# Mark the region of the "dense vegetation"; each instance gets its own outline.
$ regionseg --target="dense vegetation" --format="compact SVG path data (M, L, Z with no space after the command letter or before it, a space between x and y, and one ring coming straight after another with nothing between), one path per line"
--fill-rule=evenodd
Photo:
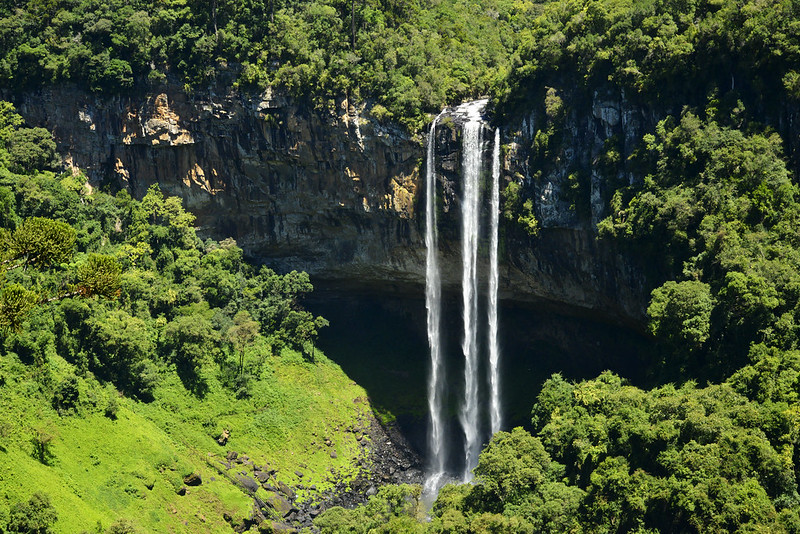
M610 84L625 91L626 96L662 109L679 109L686 104L695 104L710 92L719 91L731 98L742 97L761 112L775 113L788 99L795 100L799 97L800 30L797 22L800 8L796 2L779 0L739 0L735 1L693 0L681 1L568 0L536 3L532 9L538 16L521 31L513 69L498 93L501 108L510 111L558 79L592 91Z
M419 490L409 487L388 490L373 497L368 505L355 510L330 509L316 521L327 532L531 533L544 532L799 532L796 451L798 436L797 408L783 399L756 403L737 392L739 381L699 389L692 381L679 388L669 385L645 391L628 385L609 372L596 379L573 384L556 375L546 382L533 411L534 435L520 428L496 434L481 456L475 472L475 485L445 485L433 506L431 523L419 522ZM767 372L759 378L772 379Z
M329 0L302 2L262 1L233 2L222 0L121 1L61 0L52 2L3 2L0 7L0 84L15 89L70 80L97 92L126 91L138 83L160 84L169 77L186 84L188 88L202 88L222 81L253 90L277 85L297 97L312 100L317 106L326 106L337 97L347 95L356 102L368 99L377 104L371 111L380 119L394 119L414 129L422 124L425 114L464 97L486 94L507 71L511 51L516 47L518 31L529 22L531 3L458 1L433 3Z
M202 372L204 362L217 362L225 382L241 396L247 396L248 377L261 364L244 357L251 352L273 354L287 344L313 358L313 342L318 329L328 322L299 308L298 299L312 288L306 273L277 274L265 267L257 271L243 260L242 251L232 240L200 242L191 226L195 217L184 210L178 197L164 198L157 186L152 186L140 203L124 192L112 197L99 192L90 194L81 176L57 177L51 173L15 174L4 167L0 193L3 199L2 233L4 277L0 299L0 325L5 326L5 348L30 361L44 361L50 342L68 362L113 382L133 396L150 399L159 362L175 365L188 388L200 395L208 386ZM11 168L26 169L28 163L54 158L54 142L47 136L33 137L40 129L15 128L21 121L10 105L4 103L2 121L9 149L3 152ZM55 306L50 316L30 312L45 303Z
M9 103L0 103L0 409L0 493L0 532L136 532L221 530L247 526L254 498L231 482L219 464L229 449L247 454L255 464L276 471L274 483L298 484L300 468L305 483L321 491L354 475L362 449L351 430L369 424L365 393L313 346L318 330L328 322L302 309L300 301L312 288L305 273L280 274L248 264L233 240L201 242L192 227L194 217L183 209L179 198L166 198L153 186L140 202L123 192L114 197L88 188L84 177L52 172L56 147L48 131L27 128ZM185 490L184 476L202 475L203 485ZM300 499L316 500L318 493L300 491Z
M0 7L0 85L13 90L70 81L97 92L115 93L138 85L180 81L191 91L222 83L255 90L274 85L323 107L345 94L355 102L371 100L375 117L396 120L415 130L423 124L425 115L464 98L488 94L497 95L500 112L508 115L529 97L531 87L543 87L555 77L572 79L584 87L596 87L609 81L628 91L629 96L643 95L681 106L689 94L704 94L713 86L747 93L766 109L776 105L775 92L795 100L800 98L800 46L796 24L797 6L792 1L738 1L634 2L615 0L526 1L487 0L481 1L398 2L325 0L307 2L196 0L101 2L86 0L3 2Z

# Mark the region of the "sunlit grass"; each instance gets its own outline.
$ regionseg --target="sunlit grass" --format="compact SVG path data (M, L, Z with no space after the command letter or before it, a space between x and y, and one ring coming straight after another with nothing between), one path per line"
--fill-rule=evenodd
M186 391L174 370L164 374L151 404L122 397L112 388L88 376L79 379L80 403L76 413L60 415L51 405L48 387L74 371L73 367L53 354L48 372L40 373L10 356L0 362L0 372L6 384L0 389L0 423L3 439L0 455L0 524L4 523L14 502L26 500L35 492L48 494L58 514L57 533L95 532L98 524L105 528L122 517L144 532L207 532L231 531L222 515L226 514L240 522L252 510L252 499L227 479L222 463L229 450L249 457L256 465L277 470L277 479L292 486L316 487L316 491L298 490L298 498L315 500L318 492L331 487L333 473L346 477L353 475L360 448L353 430L364 424L369 409L364 391L318 351L315 363L292 351L286 350L269 360L260 378L252 385L250 398L238 399L208 372L209 391L200 399ZM203 485L188 488L185 496L177 495L185 476L193 472L201 474ZM45 464L35 457L33 436L47 440ZM117 402L116 419L106 416L108 403ZM231 436L224 447L216 439L224 428Z

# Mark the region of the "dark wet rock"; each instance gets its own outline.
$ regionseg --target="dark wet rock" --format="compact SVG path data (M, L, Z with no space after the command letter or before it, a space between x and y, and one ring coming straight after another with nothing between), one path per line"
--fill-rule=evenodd
M183 482L188 486L198 486L202 484L202 479L200 473L193 472L183 478Z
M229 462L240 461L236 473L227 473L218 467L218 472L253 497L253 507L251 516L240 523L230 524L236 532L254 531L255 526L259 532L302 532L320 533L313 523L314 519L327 509L334 506L352 507L365 502L371 496L377 494L380 486L386 483L421 483L422 477L419 460L398 429L392 426L383 426L370 415L356 428L351 427L341 432L350 432L360 439L359 457L354 461L359 470L354 479L349 473L346 479L339 479L335 468L330 471L329 481L334 483L334 488L319 492L316 484L299 484L295 487L275 478L277 471L266 464L262 467L256 466L244 455L239 456L235 451L229 451L226 457ZM296 489L313 492L310 499L298 500ZM210 465L230 469L230 463L211 461ZM309 476L298 470L292 473L302 479ZM335 458L336 450L329 450L330 455ZM298 463L299 468L308 469L306 465ZM181 495L187 493L184 485Z
M234 237L247 254L281 272L300 270L343 290L421 295L425 281L425 250L422 212L425 144L422 139L370 117L370 110L339 97L334 108L319 112L270 89L262 94L212 90L187 93L180 84L108 97L61 85L20 93L16 108L30 126L42 126L52 130L66 169L84 173L93 185L111 184L124 188L140 199L154 182L167 194L182 196L185 207L195 214L202 237ZM548 302L562 310L586 313L624 324L644 325L650 289L639 266L607 240L597 241L593 224L606 215L608 190L612 187L596 162L612 139L622 143L622 162L637 148L643 135L671 110L646 109L610 87L590 95L576 88L576 95L563 94L573 112L564 119L562 145L553 147L553 165L534 174L534 138L542 121L539 102L504 127L503 181L526 182L542 230L534 243L526 236L506 235L501 273L501 300L532 303ZM460 129L441 121L437 131L437 178L442 188L441 238L443 290L461 287L457 221L461 154ZM585 173L590 183L582 201L588 204L589 214L574 208L574 172ZM633 176L621 175L608 177L621 184ZM491 143L484 143L488 162Z
M296 494L293 489L283 482L278 480L277 485L278 490L291 500L295 500Z
M268 492L266 497L263 498L263 502L279 516L281 517L285 517L298 510L290 502L278 493L272 492Z
M296 533L299 531L291 525L285 523L275 522L271 522L270 526L272 531L266 531L264 532L285 533Z
M248 492L252 494L258 491L260 484L253 479L248 476L242 475L241 474L236 476L236 479L239 485Z

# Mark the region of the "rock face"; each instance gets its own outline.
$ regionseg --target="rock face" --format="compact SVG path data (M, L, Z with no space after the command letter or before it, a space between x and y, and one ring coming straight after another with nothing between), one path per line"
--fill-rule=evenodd
M233 236L248 253L282 270L305 269L321 278L388 279L413 269L419 238L414 222L420 144L399 132L360 118L356 110L340 100L333 111L313 112L268 93L251 98L235 93L191 97L175 87L137 97L102 99L74 89L57 88L26 95L16 106L29 122L52 128L67 165L85 172L93 183L111 180L129 188L139 198L151 183L159 183L165 193L183 196L187 208L197 214L202 234Z
M332 109L313 111L272 92L251 96L229 91L190 96L175 86L133 96L101 98L74 88L59 87L22 95L14 104L29 123L52 130L68 167L85 172L92 183L115 182L141 198L151 183L158 183L165 193L184 197L186 207L197 214L201 235L234 237L247 254L280 271L306 269L314 282L355 290L423 294L425 265L422 172L425 150L423 141L370 118L367 110L338 99ZM539 238L506 237L501 262L501 298L525 301L542 300L628 324L638 324L643 316L645 285L636 266L605 243L598 243L590 226L572 214L560 194L568 180L568 164L532 184L528 158L536 112L515 125L503 127L504 142L512 142L503 163L505 179L525 179L536 190L536 213L542 227ZM443 284L445 291L460 287L459 180L461 149L457 120L443 118L437 136L437 167L443 195L440 220ZM572 126L573 138L563 156L592 168L592 150L611 135L638 136L637 115L598 94L594 110ZM592 222L602 216L602 178L592 176ZM486 129L485 172L489 173L492 135Z
M517 291L544 295L555 302L567 302L580 308L599 311L631 325L642 324L650 288L640 263L631 254L620 252L612 241L597 238L597 224L607 216L609 197L618 186L632 184L635 176L626 167L626 162L645 134L654 130L656 123L670 110L661 110L661 114L628 100L623 91L607 87L595 89L589 96L581 90L547 91L543 102L532 104L528 110L505 127L507 148L504 167L506 178L524 184L532 191L534 212L541 228L539 238L525 242L518 238L507 243L507 279L525 279L530 288ZM544 162L536 156L537 135L544 131L552 131ZM603 161L610 147L618 154L615 166ZM547 110L557 100L558 111Z
M508 227L514 223L505 222L506 228L501 230L500 298L512 301L545 301L555 309L568 313L588 314L600 319L637 327L642 324L648 289L641 269L632 258L616 250L613 242L597 240L596 222L603 218L606 203L599 191L591 190L592 217L581 217L563 197L570 184L570 174L576 167L592 173L592 182L599 189L605 187L604 178L594 171L594 161L606 139L620 134L619 129L634 138L639 130L628 133L620 122L611 118L613 125L576 113L564 122L565 138L553 160L553 165L539 173L533 173L531 148L536 132L536 111L511 124L501 126L503 142L507 149L501 163L502 187L513 179L533 191L533 210L541 228L537 237L531 237ZM446 112L437 133L437 176L443 196L439 224L443 288L455 291L460 285L460 224L461 126L458 116L449 120ZM482 131L484 172L489 178L493 133L488 126ZM481 248L488 247L489 236L481 235ZM481 228L488 228L488 213L484 213Z

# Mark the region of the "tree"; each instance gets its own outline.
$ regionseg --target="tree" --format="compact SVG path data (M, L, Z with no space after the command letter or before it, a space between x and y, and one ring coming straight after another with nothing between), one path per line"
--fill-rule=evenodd
M305 310L290 310L281 324L282 329L289 340L311 357L312 361L315 356L315 341L320 329L330 324L324 317L316 316ZM310 344L310 350L308 350L307 344Z
M420 500L421 492L421 486L404 484L395 486L388 485L381 488L376 495L371 496L366 504L351 510L333 506L314 520L315 525L325 532L366 534L370 532L391 533L420 533L424 531L423 526L418 522L422 514L422 508Z
M228 340L239 354L239 375L241 376L244 371L244 361L245 349L251 345L259 333L259 326L257 322L253 320L249 312L245 310L240 310L233 318L234 325L228 331L226 335Z
M19 284L14 283L4 286L0 293L0 329L19 330L26 316L39 302L40 298L38 293L27 289Z
M54 456L52 449L52 444L56 437L56 432L53 426L48 423L44 423L35 427L32 432L31 443L33 447L33 454L34 458L44 465L49 465Z
M9 153L12 169L21 173L57 168L58 160L56 154L56 145L50 132L43 128L20 128L12 132L9 136Z
M16 202L12 191L5 187L0 187L0 228L4 229L9 228L13 229L19 220L15 211ZM0 243L5 247L9 246L4 242L8 239L0 239ZM2 254L0 254L0 259L2 259Z
M499 505L498 511L502 510L503 505L519 501L525 494L542 485L549 477L551 460L540 441L518 426L510 432L498 432L480 456L475 472L476 480L482 487L484 497Z
M166 325L163 332L164 348L169 352L180 376L187 388L199 395L204 394L207 384L201 379L200 370L204 363L211 360L214 353L218 350L217 346L220 340L219 334L213 327L212 323L201 311L197 311L190 315L180 315Z
M680 282L668 281L660 287L653 290L650 304L647 311L650 318L650 329L653 334L669 341L682 350L692 351L700 347L709 338L711 313L714 306L714 302L709 285L699 281L684 281Z
M119 389L125 389L134 394L149 396L154 385L149 375L148 360L155 349L150 329L142 319L132 316L125 311L117 309L96 315L86 320L88 334L86 342L88 350L92 356L92 368L99 375L114 380Z
M120 281L122 269L118 261L114 258L110 256L99 254L90 254L86 262L79 266L77 272L77 292L82 296L89 296L96 295L108 298L115 298L119 296L120 290Z
M7 270L26 265L48 268L67 261L72 256L77 232L68 224L63 222L41 217L32 217L24 221L11 235L8 253L9 257L3 260ZM6 265L16 260L22 260L18 264Z
M40 493L34 493L27 502L19 503L12 506L10 512L10 520L8 526L8 531L13 533L28 534L49 534L53 531L53 527L58 517L56 512L47 495Z
M77 409L80 398L80 392L78 380L76 376L70 375L63 380L54 388L52 402L54 407L61 415L74 412Z
M0 101L0 146L5 146L9 141L14 131L24 123L24 119L17 113L13 104L6 101Z

